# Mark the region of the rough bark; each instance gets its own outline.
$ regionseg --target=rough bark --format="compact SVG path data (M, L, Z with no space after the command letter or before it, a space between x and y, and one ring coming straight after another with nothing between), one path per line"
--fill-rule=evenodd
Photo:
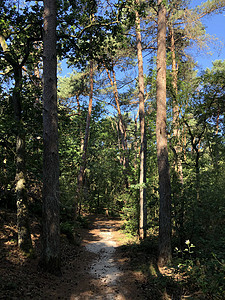
M20 95L22 88L22 68L18 65L19 66L14 65L15 86L13 90L13 96L12 98L13 102L14 114L16 125L16 169L15 184L17 203L17 217L18 239L18 246L24 251L28 253L32 250L32 245L30 233L30 229L28 211L27 195L26 182L26 175L25 158L26 154L25 147L25 134L24 129L22 123L22 119L21 110L22 112L21 103L21 95Z
M44 80L43 99L43 144L44 148L43 153L43 246L40 264L44 270L54 274L60 274L60 225L59 194L59 166L58 143L58 126L57 103L57 68L56 45L56 0L44 0L44 25L43 48L43 76Z
M137 11L136 13L136 42L137 48L138 68L139 96L139 111L140 131L141 135L140 160L140 178L139 176L140 191L139 210L140 208L139 221L139 238L143 240L146 236L147 224L147 215L146 194L146 190L145 186L146 182L146 145L145 122L145 118L144 95L144 86L143 63L142 50L141 39L140 18Z
M173 126L173 138L175 145L174 144L175 156L175 169L177 173L180 182L183 186L183 170L181 161L180 156L180 154L182 150L180 146L180 139L179 118L179 108L177 96L178 92L177 81L177 76L178 66L176 62L175 43L174 34L174 30L172 26L170 26L171 45L172 63L172 78L173 94L173 122L172 120Z
M22 105L21 101L22 81L22 69L23 65L18 62L16 58L11 55L4 37L0 34L0 44L3 51L6 61L12 66L14 75L15 85L13 90L12 101L13 108L14 112L15 125L16 139L16 170L15 183L17 210L17 218L18 240L18 245L24 252L29 253L32 251L32 243L30 233L29 219L28 212L27 194L26 183L26 174L25 159L26 155L25 144L25 132L22 123ZM26 60L24 58L23 62L24 64Z
M168 156L166 125L166 26L166 9L162 0L158 0L158 24L157 47L157 105L156 128L157 150L157 156L159 179L160 208L159 217L159 250L158 265L163 266L171 260L171 193L170 180Z
M177 77L178 69L178 65L176 61L176 49L173 24L169 27L171 46L172 70L172 79L173 95L172 99L173 109L172 108L173 116L172 114L173 119L172 121L173 127L172 138L173 142L172 144L172 148L174 155L174 163L173 167L174 169L175 179L179 188L174 194L174 198L177 199L177 221L176 223L178 228L180 239L180 244L182 248L185 240L184 227L184 202L183 187L184 183L183 174L183 170L181 158L182 147L181 146L182 144L180 135L179 116L178 94Z

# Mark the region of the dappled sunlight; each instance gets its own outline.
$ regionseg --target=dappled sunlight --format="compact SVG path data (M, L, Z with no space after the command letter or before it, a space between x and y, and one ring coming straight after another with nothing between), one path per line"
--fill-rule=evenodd
M87 250L94 253L98 255L96 259L92 264L90 268L90 273L95 277L99 278L104 283L109 285L113 285L118 280L121 275L121 273L116 264L113 258L113 253L114 255L116 245L117 245L115 241L113 241L113 236L111 230L112 226L99 226L100 230L98 234L93 234L93 236L97 236L99 239L99 241L92 241L91 243L87 243L85 246ZM93 231L90 231L91 234L97 230L93 228Z

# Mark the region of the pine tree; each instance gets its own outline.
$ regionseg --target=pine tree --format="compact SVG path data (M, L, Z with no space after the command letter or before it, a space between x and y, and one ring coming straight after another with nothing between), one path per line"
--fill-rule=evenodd
M40 262L40 266L47 271L54 274L60 274L60 242L59 195L59 166L58 143L58 127L57 104L57 79L56 75L57 67L56 44L56 0L44 0L44 22L43 51L43 76L44 80L43 99L43 141L44 145L43 160L43 243L42 256Z
M156 129L157 151L157 155L159 179L160 208L159 215L159 250L158 265L163 266L171 260L171 193L170 180L168 156L166 125L166 30L167 26L166 21L166 8L164 3L162 0L158 0L158 25L157 48L157 106Z

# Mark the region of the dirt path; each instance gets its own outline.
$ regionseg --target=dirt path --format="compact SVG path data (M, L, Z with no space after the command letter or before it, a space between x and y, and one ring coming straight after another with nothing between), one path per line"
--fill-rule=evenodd
M166 269L162 275L157 268L156 262L157 254L153 241L144 245L134 244L127 244L127 239L120 230L121 220L111 220L102 216L89 216L89 227L77 229L77 239L73 240L71 236L61 235L61 263L62 276L55 276L41 271L38 267L41 247L40 238L40 227L39 222L33 220L32 227L32 239L37 256L32 258L26 258L17 247L16 236L17 238L16 216L15 212L0 211L0 300L122 300L150 300L171 299L178 300L190 298L185 294L189 293L185 285L180 285L179 274L170 275L171 269ZM189 299L206 299L195 297Z
M40 245L39 233L35 230L33 235L33 241L36 245L37 255L37 259L28 259L20 254L15 241L16 233L16 224L4 225L3 229L0 233L0 299L27 300L25 299L40 300L124 300L149 299L142 295L140 286L143 282L141 273L131 270L128 259L122 251L118 251L118 247L124 244L125 237L119 230L121 223L119 220L112 220L99 216L90 218L90 224L89 229L80 229L80 238L81 244L77 245L69 243L66 237L62 238L61 246L62 250L62 276L58 277L42 272L37 269ZM9 220L15 219L11 214Z
M116 252L116 248L123 243L122 234L118 231L122 222L99 217L92 221L92 227L85 235L82 246L84 246L85 257L89 257L87 266L86 275L80 286L79 295L71 294L71 300L84 300L82 299L95 300L101 299L108 300L123 300L134 299L134 290L131 292L124 279L126 276L122 269L123 261L118 262L119 258Z

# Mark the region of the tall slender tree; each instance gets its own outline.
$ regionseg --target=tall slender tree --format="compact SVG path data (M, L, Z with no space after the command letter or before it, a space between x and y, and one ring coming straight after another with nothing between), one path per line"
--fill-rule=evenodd
M84 180L85 170L87 161L87 157L88 143L90 131L91 114L92 110L93 94L94 85L93 76L94 76L93 71L94 73L93 66L93 60L91 60L90 63L89 77L90 83L89 102L87 115L86 120L86 125L84 138L83 143L83 145L81 145L82 159L78 176L77 181L77 196L78 202L75 206L79 203L81 207L81 201L82 199ZM81 208L80 206L79 210L79 214L81 209ZM76 216L76 211L75 213L75 218Z
M164 1L158 0L158 16L157 55L157 77L156 81L157 89L157 105L156 128L157 151L157 155L159 179L160 206L159 219L159 253L158 262L160 266L167 264L171 259L171 192L169 168L167 143L166 124L166 51L166 31L167 27L166 18L167 13Z
M60 237L59 214L59 166L58 143L58 127L57 104L57 74L56 37L56 0L44 0L44 15L43 58L43 76L44 80L43 99L43 141L44 145L43 160L43 246L40 264L43 269L51 273L58 274L60 273Z
M128 175L129 163L127 150L127 136L126 127L121 110L119 99L119 95L117 85L116 76L113 61L111 66L112 70L112 75L114 76L111 76L109 69L105 66L106 71L112 88L113 88L114 97L116 105L116 109L118 114L119 120L118 129L118 133L120 133L123 154L121 158L121 162L123 165L123 172L125 176L125 182L127 189L129 185Z
M139 228L139 238L143 240L146 236L147 224L147 214L146 191L146 186L145 188L146 180L146 144L145 121L145 115L144 92L144 83L143 64L142 49L141 38L141 34L140 17L138 11L136 11L136 45L137 49L138 67L138 75L139 91L138 95L139 99L139 111L140 131L141 135L140 156L140 176L139 180L140 188L140 200ZM135 2L138 4L138 0Z

